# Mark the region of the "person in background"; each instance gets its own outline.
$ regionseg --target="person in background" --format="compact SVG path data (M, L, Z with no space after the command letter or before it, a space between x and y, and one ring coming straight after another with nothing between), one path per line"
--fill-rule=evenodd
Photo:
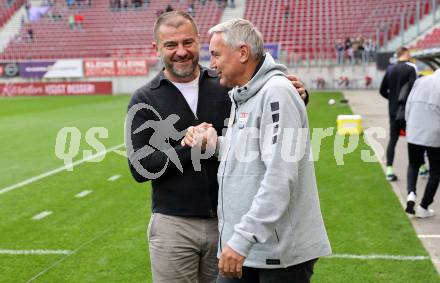
M348 36L345 40L344 45L345 51L350 63L350 64L354 64L354 56L353 45L352 41Z
M75 0L66 0L66 5L67 3L68 8L72 8L75 3Z
M373 49L373 44L371 39L369 39L365 41L363 46L362 59L363 64L368 64L370 60L370 57L372 53Z
M335 44L335 48L337 57L337 64L339 65L343 65L344 63L344 45L342 41L343 40L336 40Z
M70 14L72 15L69 15L68 19L68 23L71 30L74 30L75 28L75 19L74 15Z
M34 34L33 29L30 25L27 29L28 41L30 43L32 43L34 40Z
M284 18L288 19L287 18L289 17L290 9L288 2L287 1L283 3L282 8L284 16Z
M407 174L407 188L408 192L406 212L420 218L425 218L434 216L434 210L429 208L433 202L440 180L440 68L434 74L417 79L414 84L406 104L405 115L407 125L406 129L407 137L409 162ZM416 188L417 178L420 166L424 163L424 154L426 150L430 167L428 180L423 197L419 205L414 210L416 199Z
M165 12L170 12L174 10L172 6L170 5L172 4L168 4L165 10Z
M414 64L410 62L411 56L408 48L404 47L399 47L396 51L397 63L387 69L380 86L380 90L379 91L382 96L388 100L389 123L390 125L389 135L390 135L386 153L387 162L386 163L386 179L391 182L397 180L397 177L394 172L393 167L395 149L400 133L400 131L405 129L403 124L396 119L398 107L398 100L400 93L403 88L408 92L410 91L417 77L417 68Z
M25 9L26 13L27 21L30 21L30 15L31 3L28 1L30 0L26 1L25 5Z
M192 3L188 5L188 14L193 17L195 16L195 10L194 3Z
M78 30L82 31L83 27L84 20L84 16L78 11L75 15L74 18L75 26Z

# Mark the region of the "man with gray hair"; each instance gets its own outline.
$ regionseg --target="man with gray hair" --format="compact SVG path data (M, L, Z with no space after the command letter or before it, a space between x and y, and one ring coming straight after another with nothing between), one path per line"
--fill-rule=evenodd
M286 70L284 66L276 64L270 54L264 54L262 35L248 20L236 19L215 26L208 31L212 36L210 41L211 67L217 70L221 85L234 88L229 92L232 103L230 118L226 135L217 139L220 162L218 173L219 193L218 205L219 231L219 272L218 283L246 282L250 283L287 282L309 282L312 275L314 264L319 257L329 255L331 250L321 214L313 162L310 156L310 142L306 109L297 92L285 75ZM186 144L191 144L196 136L187 135L184 140Z

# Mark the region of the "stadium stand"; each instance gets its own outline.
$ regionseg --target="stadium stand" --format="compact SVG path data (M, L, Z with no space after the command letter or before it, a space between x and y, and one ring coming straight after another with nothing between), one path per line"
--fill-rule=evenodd
M188 11L188 4L172 1L152 1L147 5L137 8L130 7L126 9L111 9L109 1L92 1L90 6L86 5L68 8L65 1L58 0L39 20L25 23L20 32L8 45L2 54L0 54L0 59L7 60L34 59L77 58L90 58L132 56L152 56L151 44L153 36L152 29L159 10L164 10L169 3L174 9ZM204 6L197 1L194 10L196 20L200 29L202 43L209 40L207 33L208 28L219 22L224 9L217 6L216 1L208 1ZM74 15L79 12L83 18L82 30L69 28L69 16ZM30 41L28 31L32 30L32 39Z
M18 9L24 4L25 0L0 0L0 27L2 27Z
M247 0L244 17L252 21L262 32L267 43L279 42L284 53L296 60L332 59L336 57L335 41L343 41L347 38L358 38L371 39L380 46L399 34L402 29L406 29L432 10L432 0L420 0L421 5L417 16L417 0L318 0L314 1L300 0L279 0L275 1ZM18 34L0 55L1 60L72 58L88 58L134 56L149 56L153 54L151 47L153 24L159 10L164 10L169 3L175 9L188 11L188 1L167 0L163 1L150 1L148 5L135 9L110 9L110 1L91 1L91 6L84 5L79 8L68 8L65 0L52 0L55 4L39 20L25 23ZM198 1L194 1L195 7L195 18L200 28L203 44L208 42L207 29L220 21L224 9L217 6L217 1L207 1L205 6ZM84 19L82 31L69 28L69 16L74 16L78 10ZM26 0L16 0L9 10L17 9ZM4 5L8 0L0 0L0 5ZM404 19L402 28L402 14Z
M416 45L415 46L416 49L425 49L429 48L440 47L440 28L436 28L424 38L422 40L418 41Z
M300 59L306 59L306 55L311 59L332 58L336 56L334 41L361 36L376 40L378 29L382 34L386 34L388 40L399 34L402 14L405 14L404 30L417 19L416 10L417 1L411 0L372 0L368 1L358 0L320 0L316 1L298 0L268 1L254 0L248 0L245 17L255 23L262 32L266 42L280 42L283 49L294 54ZM423 0L419 19L431 11L431 0ZM383 35L379 37L379 45L383 44L385 39Z

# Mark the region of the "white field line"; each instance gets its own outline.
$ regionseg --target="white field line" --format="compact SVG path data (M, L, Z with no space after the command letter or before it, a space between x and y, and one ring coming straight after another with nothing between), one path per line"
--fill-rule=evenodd
M120 178L122 176L120 175L115 175L110 177L109 176L108 181L114 181Z
M78 252L91 243L95 241L101 237L102 236L108 233L114 227L110 227L102 231L89 240L85 242L72 252L68 254L67 254L40 272L30 279L29 280L28 282L32 282L36 279L62 262L71 256Z
M426 256L413 256L391 255L363 255L341 254L335 254L326 258L337 258L360 259L364 259L371 260L375 259L396 260L410 261L421 260L426 260L430 258ZM68 250L4 250L0 249L0 254L17 255L41 255L62 254L69 255L75 252Z
M51 255L66 254L64 255L70 254L73 252L69 250L14 250L0 249L0 254L3 255Z
M83 159L76 161L71 164L66 165L61 167L47 172L37 176L31 178L21 182L2 189L0 189L0 195L21 187L32 183L36 181L44 178L58 173L66 169L83 163L93 159L104 155L108 153L124 146L124 144L120 144L120 145L115 146L107 150L99 152L93 155Z
M421 239L433 238L437 238L440 239L440 235L419 235L417 236Z
M93 192L90 190L86 190L84 191L83 191L79 193L76 195L74 196L77 198L82 198L90 194L91 193Z
M114 150L114 152L122 156L127 158L127 151L125 150L116 150L118 149Z
M377 254L365 255L343 254L334 254L327 257L328 258L336 258L351 259L372 260L391 260L408 261L412 261L427 260L431 259L427 256L415 256L393 255L383 255Z
M52 214L54 212L50 211L44 211L32 217L32 220L40 220Z
M440 235L418 235L419 238L440 238Z

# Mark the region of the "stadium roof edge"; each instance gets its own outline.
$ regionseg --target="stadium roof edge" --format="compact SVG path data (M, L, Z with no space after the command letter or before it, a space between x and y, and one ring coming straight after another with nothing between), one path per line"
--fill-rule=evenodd
M439 68L440 68L440 47L436 47L436 48L427 49L413 52L411 52L412 57L427 64L431 69L435 70Z
M439 56L440 56L440 47L435 47L437 48L433 48L416 51L411 53L412 57L413 57L417 59L426 57Z

